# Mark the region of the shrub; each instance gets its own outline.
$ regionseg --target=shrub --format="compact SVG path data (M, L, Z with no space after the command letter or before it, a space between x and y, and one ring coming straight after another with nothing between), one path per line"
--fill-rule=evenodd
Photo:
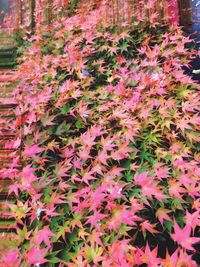
M197 266L192 256L195 256L195 245L199 240L199 161L199 86L183 73L182 66L187 65L193 54L183 46L190 41L178 28L170 29L165 26L149 27L132 27L125 25L119 28L111 27L104 29L99 23L96 11L92 11L90 21L86 20L79 23L76 16L52 26L51 31L43 31L32 37L31 46L27 48L22 57L18 73L20 82L15 94L19 104L18 112L23 117L17 125L23 122L23 142L22 161L23 167L19 174L21 179L9 189L18 194L18 203L11 206L16 215L19 251L10 251L2 260L5 264L12 259L16 266L123 266Z

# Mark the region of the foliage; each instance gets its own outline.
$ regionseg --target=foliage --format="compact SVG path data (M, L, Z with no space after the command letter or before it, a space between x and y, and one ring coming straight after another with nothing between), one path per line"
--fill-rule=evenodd
M22 55L18 72L20 81L14 95L19 105L16 111L21 116L16 124L20 134L15 143L16 148L20 145L21 123L23 123L23 148L21 159L24 167L20 170L13 164L13 172L7 175L16 175L20 177L19 182L9 187L11 192L15 192L19 199L17 204L9 205L16 215L16 229L18 236L18 250L10 251L2 260L4 266L10 266L10 261L16 266L128 266L198 266L192 258L196 252L196 243L200 241L199 235L199 140L199 86L183 73L182 66L187 65L193 54L185 48L190 38L184 37L180 29L161 26L141 25L104 28L100 23L100 11L94 10L89 13L90 20L75 16L52 25L50 30L40 30L29 40L31 44Z

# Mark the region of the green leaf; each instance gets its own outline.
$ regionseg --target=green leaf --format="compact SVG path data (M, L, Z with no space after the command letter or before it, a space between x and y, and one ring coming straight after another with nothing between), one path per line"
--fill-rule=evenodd
M75 127L79 129L84 128L85 124L85 123L82 119L78 119L75 124L77 126Z
M54 257L49 260L50 263L55 263L53 264L57 263L60 263L60 259L58 257Z
M172 232L174 224L173 223L173 222L165 220L164 221L164 230L166 230L170 232Z
M70 105L68 104L65 105L61 107L60 106L61 113L65 115L68 114L69 114L70 109Z
M125 178L127 182L129 182L133 181L133 174L131 170L129 170L125 172Z
M128 47L130 47L128 43L124 41L123 43L122 41L122 44L120 46L122 52L127 52L128 51Z

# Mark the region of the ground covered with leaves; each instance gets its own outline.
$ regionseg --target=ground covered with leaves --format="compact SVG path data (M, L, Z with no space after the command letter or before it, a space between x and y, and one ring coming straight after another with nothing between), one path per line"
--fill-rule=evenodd
M189 41L178 28L171 29L159 26L153 28L148 25L142 27L137 25L114 28L103 28L98 20L98 14L93 11L90 15L90 20L79 21L76 16L54 24L50 30L38 30L37 35L33 36L23 52L18 73L20 80L19 85L15 92L15 97L19 104L16 114L22 115L16 125L21 135L20 126L23 122L22 170L9 172L20 177L19 182L9 187L11 192L16 192L18 200L17 204L10 204L10 208L15 212L18 249L9 251L2 259L3 266L94 266L120 266L127 267L140 266L187 267L198 266L199 250L200 203L199 194L200 190L199 179L200 175L199 132L200 119L199 114L199 86L183 73L183 65L187 65L193 54L185 46ZM14 146L22 145L17 138Z

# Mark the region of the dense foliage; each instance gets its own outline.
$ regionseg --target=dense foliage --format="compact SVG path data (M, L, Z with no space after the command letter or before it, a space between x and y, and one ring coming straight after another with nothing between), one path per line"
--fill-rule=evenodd
M23 124L23 148L21 158L23 169L17 171L14 164L10 176L14 174L20 177L19 182L10 187L10 193L15 192L18 197L18 202L9 206L15 212L18 250L10 250L1 261L4 266L104 266L128 266L158 266L171 267L196 266L195 257L197 248L200 221L199 214L200 203L199 198L199 125L199 86L183 73L182 68L193 55L184 47L190 40L183 35L179 28L170 29L166 27L146 25L123 26L119 28L105 28L100 25L98 11L92 11L88 19L80 21L77 16L56 23L49 29L37 32L31 39L21 58L18 76L20 81L14 95L19 105L16 111L19 119L16 124L19 130L19 137L15 142L16 149L20 144L21 124Z

